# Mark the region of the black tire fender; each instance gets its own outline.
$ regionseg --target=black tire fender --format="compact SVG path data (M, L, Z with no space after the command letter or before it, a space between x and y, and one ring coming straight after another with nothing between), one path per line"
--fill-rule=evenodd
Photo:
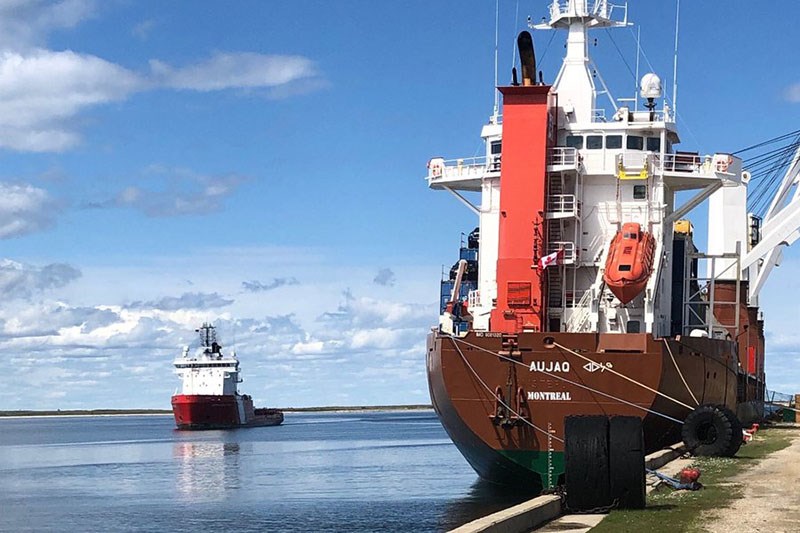
M610 419L609 428L609 456L610 486L612 499L618 503L618 507L628 509L643 509L646 505L646 486L645 453L642 423L641 418L634 416L615 416Z
M612 502L610 491L609 466L609 419L604 416L567 416L565 420L565 473L566 507L574 511L583 511L610 506Z
M718 406L705 404L698 407L689 414L684 421L681 433L682 439L687 447L694 455L705 456L726 456L735 445L734 440L741 441L741 427L736 435L734 431L733 422Z
M738 417L733 410L723 405L718 405L717 408L731 423L733 437L729 446L725 451L724 456L733 458L743 444L743 427Z

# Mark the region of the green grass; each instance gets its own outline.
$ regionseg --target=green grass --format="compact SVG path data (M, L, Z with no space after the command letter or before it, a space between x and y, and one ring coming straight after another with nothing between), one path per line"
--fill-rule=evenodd
M664 486L648 494L647 507L642 510L614 510L597 526L590 531L593 533L647 532L658 533L673 533L678 532L699 533L703 532L703 515L706 519L714 510L726 507L742 494L742 487L733 482L734 476L743 470L754 466L758 461L771 453L790 446L792 434L783 429L765 429L756 434L756 440L742 447L734 458L697 457L692 465L699 467L701 471L700 483L705 487L698 491L676 491ZM660 471L672 476L677 473L670 470L670 466L666 465Z

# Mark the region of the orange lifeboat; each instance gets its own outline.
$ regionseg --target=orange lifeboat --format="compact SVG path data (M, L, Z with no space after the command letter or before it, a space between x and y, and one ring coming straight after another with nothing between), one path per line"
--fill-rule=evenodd
M650 233L642 231L639 223L625 223L615 236L611 243L605 267L604 278L606 284L614 295L625 305L641 293L652 273L655 250L655 239Z

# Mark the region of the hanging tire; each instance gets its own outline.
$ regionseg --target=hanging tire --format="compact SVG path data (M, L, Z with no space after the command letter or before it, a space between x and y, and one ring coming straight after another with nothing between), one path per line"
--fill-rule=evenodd
M739 419L733 410L723 405L718 405L717 409L730 421L732 429L733 437L729 446L723 455L727 457L733 457L739 450L743 443L742 433L743 428Z
M640 418L633 416L617 416L611 418L609 424L609 457L610 493L612 501L616 501L619 508L634 509L641 509L646 507L646 485L645 456L642 423Z
M737 439L741 441L741 431L735 436L733 425L729 417L714 405L701 405L689 414L684 421L681 433L683 442L694 455L705 456L725 456L734 445L732 440Z
M610 506L612 502L610 491L609 466L609 419L604 416L570 416L565 418L565 475L566 507L573 511L585 511Z

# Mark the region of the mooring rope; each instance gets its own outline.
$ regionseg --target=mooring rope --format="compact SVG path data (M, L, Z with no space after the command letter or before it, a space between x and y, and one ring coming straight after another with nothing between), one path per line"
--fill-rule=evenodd
M606 371L607 371L624 379L647 390L665 398L692 411L695 409L689 405L682 402L646 385L620 373L610 368L606 367ZM558 343L554 342L553 345L566 351L586 361L594 364L598 364L597 362L592 360L589 358Z
M675 367L680 377L688 392L698 407L700 404L693 393L691 389L686 381L682 372L677 363L666 338L661 338L664 343Z
M557 437L550 432L537 426L530 421L523 417L500 398L496 394L485 382L478 374L469 362L466 357L456 343L454 341L453 345L456 349L464 362L476 378L483 386L495 399L498 402L520 419L535 429L543 433L549 437L564 443L563 439ZM456 339L451 334L450 339Z
M545 371L538 371L541 373L548 376L565 382L622 403L677 423L682 425L683 421L659 412L628 401L588 386L568 379L564 377ZM528 368L528 366L521 362L498 353L468 342L452 335L446 335L454 341L454 345L464 360L465 358L455 342L459 342L474 348L510 362Z

